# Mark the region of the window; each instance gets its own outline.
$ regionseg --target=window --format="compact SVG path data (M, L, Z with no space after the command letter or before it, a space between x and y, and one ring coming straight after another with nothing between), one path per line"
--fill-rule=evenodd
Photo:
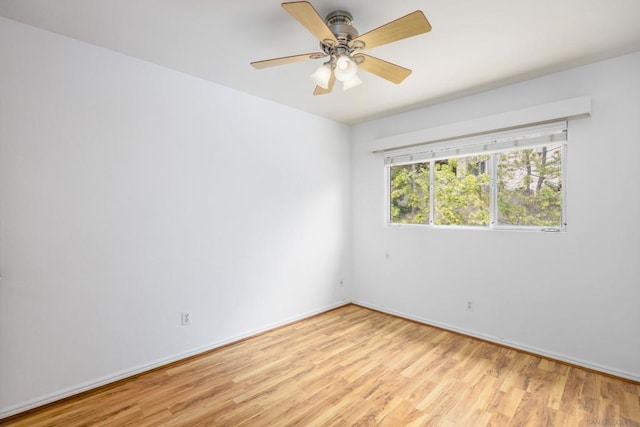
M384 160L388 169L389 187L388 208L390 224L418 224L436 226L458 226L482 228L514 228L555 231L565 228L563 170L566 153L566 122L558 124L547 125L476 138L471 140L455 141L428 151L419 151L415 148L408 152L400 152Z
M497 154L497 175L498 179L497 188L497 224L520 226L538 226L559 227L562 223L562 183L561 179L562 153L562 144L553 146L545 146Z
M430 192L431 186L430 169L431 171L430 163L423 162L391 167L390 171L391 183L391 223L407 223L418 224L429 223L430 213Z
M485 226L489 224L490 216L490 195L489 188L490 178L487 172L482 172L483 166L488 160L490 156L483 155L448 159L436 162L434 177L434 212L433 223L437 225L458 225Z

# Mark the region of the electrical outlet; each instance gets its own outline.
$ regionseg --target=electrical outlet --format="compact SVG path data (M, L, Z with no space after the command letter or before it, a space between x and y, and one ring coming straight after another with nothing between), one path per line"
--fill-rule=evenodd
M467 301L466 310L471 312L474 311L474 302L471 300L469 300Z
M342 278L339 282L339 286L342 287L344 287L344 281Z
M191 324L191 316L189 312L182 312L181 315L181 322L182 326L186 326Z

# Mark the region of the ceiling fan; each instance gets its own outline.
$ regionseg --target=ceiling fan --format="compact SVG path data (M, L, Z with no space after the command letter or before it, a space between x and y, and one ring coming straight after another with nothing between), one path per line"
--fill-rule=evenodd
M365 50L431 31L431 26L422 11L418 10L361 35L352 25L353 17L348 11L336 10L328 14L324 20L308 1L283 2L282 7L289 13L320 41L321 52L315 52L252 62L252 66L258 69L315 59L328 58L310 77L317 84L313 95L321 95L331 92L336 80L343 82L343 90L347 90L362 83L357 74L359 68L392 82L398 84L411 74L411 70L361 52Z

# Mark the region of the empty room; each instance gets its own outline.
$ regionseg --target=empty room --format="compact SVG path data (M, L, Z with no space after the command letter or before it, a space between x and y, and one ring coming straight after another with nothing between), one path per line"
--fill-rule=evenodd
M635 162L640 159L640 0L460 0L365 1L187 0L0 0L0 426L330 426L640 426L640 181Z

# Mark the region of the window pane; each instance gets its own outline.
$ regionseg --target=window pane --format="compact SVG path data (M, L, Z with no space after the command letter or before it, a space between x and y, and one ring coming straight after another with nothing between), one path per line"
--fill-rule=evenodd
M459 225L484 226L488 225L490 216L489 212L490 196L489 184L490 178L488 171L488 155L482 155L435 161L435 189L434 224L439 225Z
M392 166L390 169L391 223L423 224L428 223L429 219L430 170L429 163L417 163L413 164L398 166Z
M504 225L537 226L545 226L560 227L562 220L562 182L561 177L562 145L555 145L521 150L498 154L498 223Z

